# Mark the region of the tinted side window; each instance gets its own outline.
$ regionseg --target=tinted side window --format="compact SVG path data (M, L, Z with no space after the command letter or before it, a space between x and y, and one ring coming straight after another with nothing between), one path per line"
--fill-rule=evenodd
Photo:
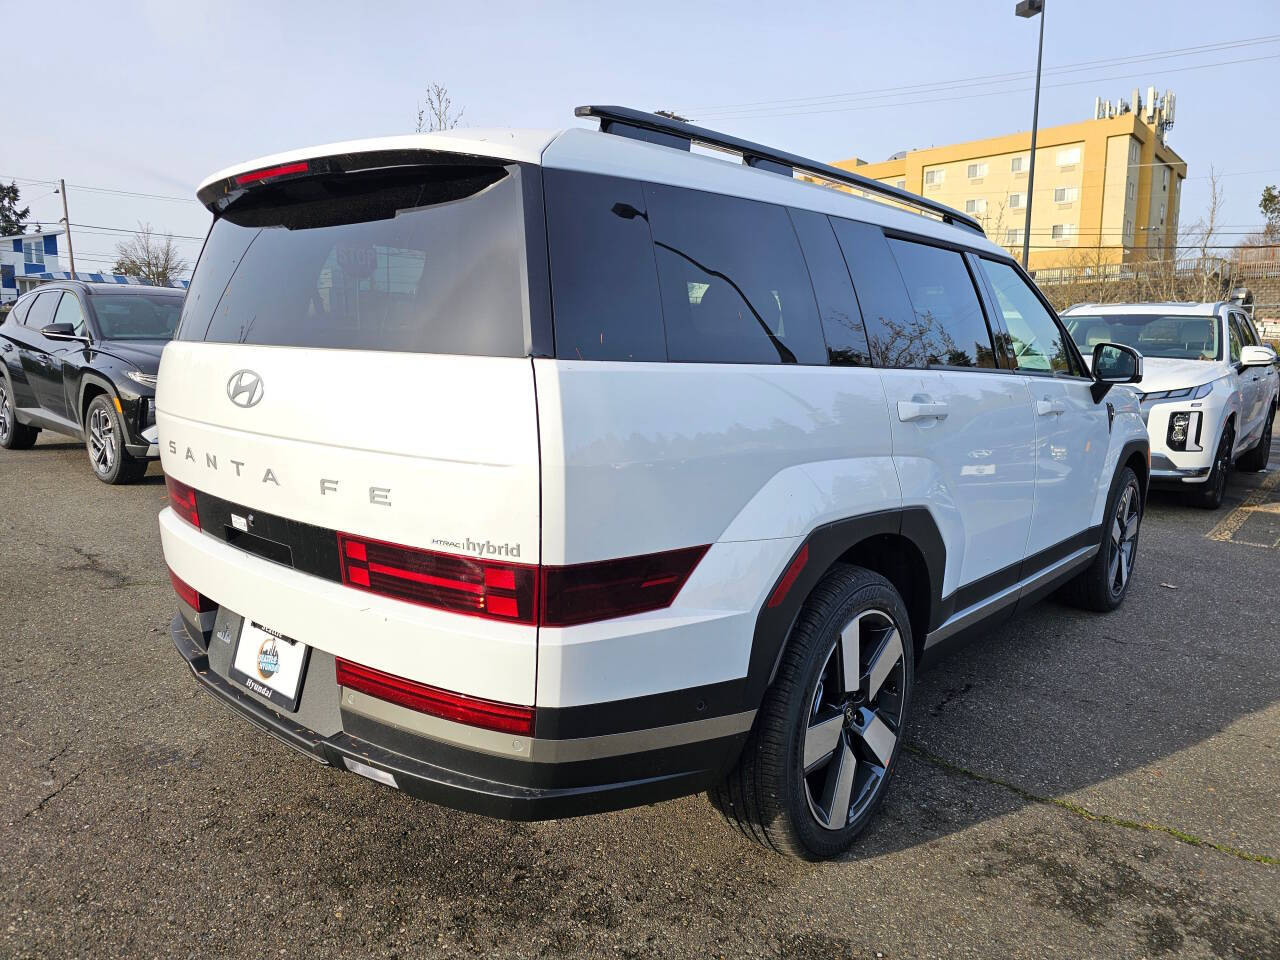
M544 170L544 188L557 356L563 359L663 361L667 356L655 263L642 185L613 177Z
M791 210L790 215L799 238L817 300L831 364L865 366L871 363L867 337L852 284L831 224L825 215L803 210Z
M68 323L72 325L77 335L83 336L85 331L85 319L83 310L75 294L67 293L63 297L56 311L53 322L58 323Z
M832 224L854 285L873 356L879 365L889 367L924 367L929 363L918 343L907 335L914 321L913 310L899 271L880 228L867 223L831 218Z
M1234 314L1229 314L1228 322L1229 332L1229 358L1231 363L1239 363L1241 358L1242 337L1238 320Z
M27 297L18 301L12 308L11 315L12 322L20 325L24 323L25 317L35 297Z
M900 268L914 311L914 321L907 334L908 340L917 343L931 365L955 367L996 367L992 341L977 293L962 255L958 252L899 239L892 238L888 241Z
M39 294L27 314L26 325L38 331L48 324L53 322L53 318L61 295L61 291L51 291Z
M1241 331L1244 345L1251 345L1255 346L1260 345L1260 341L1250 321L1245 314L1236 314Z
M826 364L826 352L809 275L786 209L765 203L664 186L645 185L661 291L669 360L706 362Z
M1073 359L1058 324L1020 274L1009 264L980 259L980 264L994 292L1009 334L1010 346L1017 369L1026 371L1075 373Z

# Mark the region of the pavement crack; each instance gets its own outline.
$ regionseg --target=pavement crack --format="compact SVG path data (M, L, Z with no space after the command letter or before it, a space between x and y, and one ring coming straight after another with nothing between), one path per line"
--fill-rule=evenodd
M55 798L79 779L88 768L87 766L81 768L60 785L40 799L35 806L22 815L19 821L24 821L41 810Z
M60 566L61 570L68 572L85 571L97 574L105 580L109 586L117 589L132 586L133 583L125 573L106 563L102 559L103 555L72 543L71 548L84 561L78 564Z
M1041 795L1020 786L987 774L972 770L928 752L911 744L903 744L903 749L922 760L947 772L963 776L975 781L1001 787L1028 801L1064 810L1082 819L1144 832L1165 834L1182 843L1192 846L1211 849L1244 861L1273 866L1280 865L1280 859L1269 855L1249 852L1225 844L1221 844L1170 826L1118 817L1093 811L1083 806L1061 798Z

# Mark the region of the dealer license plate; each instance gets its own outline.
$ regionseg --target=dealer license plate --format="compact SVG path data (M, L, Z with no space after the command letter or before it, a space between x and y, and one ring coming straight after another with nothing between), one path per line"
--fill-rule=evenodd
M230 673L232 678L281 709L295 711L309 652L307 645L246 619L242 625Z

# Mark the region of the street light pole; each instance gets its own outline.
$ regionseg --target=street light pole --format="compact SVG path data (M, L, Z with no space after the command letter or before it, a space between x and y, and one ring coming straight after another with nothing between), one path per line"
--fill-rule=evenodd
M60 179L58 192L61 194L64 211L64 217L62 222L65 224L70 270L72 280L76 280L76 274L71 232L66 193L65 180Z
M1038 14L1040 18L1036 76L1028 176L1028 182L1022 260L1024 269L1029 269L1029 256L1032 215L1032 205L1034 193L1034 179L1038 116L1044 32L1045 8L1045 0L1020 0L1015 9L1017 16L1028 19Z

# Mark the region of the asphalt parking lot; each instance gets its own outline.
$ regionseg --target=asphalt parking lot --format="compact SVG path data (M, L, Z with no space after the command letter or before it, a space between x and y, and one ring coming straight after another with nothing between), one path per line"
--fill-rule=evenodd
M140 486L107 488L92 478L80 445L45 435L33 451L0 453L0 953L4 957L616 956L845 958L880 957L1280 957L1280 471L1235 477L1224 509L1209 514L1157 494L1147 511L1135 581L1126 606L1111 616L1088 615L1049 602L919 678L904 765L877 822L843 862L806 866L765 854L728 830L702 796L588 819L530 824L504 823L412 801L385 787L321 767L264 736L199 691L167 639L173 603L154 520L166 497L157 466Z

